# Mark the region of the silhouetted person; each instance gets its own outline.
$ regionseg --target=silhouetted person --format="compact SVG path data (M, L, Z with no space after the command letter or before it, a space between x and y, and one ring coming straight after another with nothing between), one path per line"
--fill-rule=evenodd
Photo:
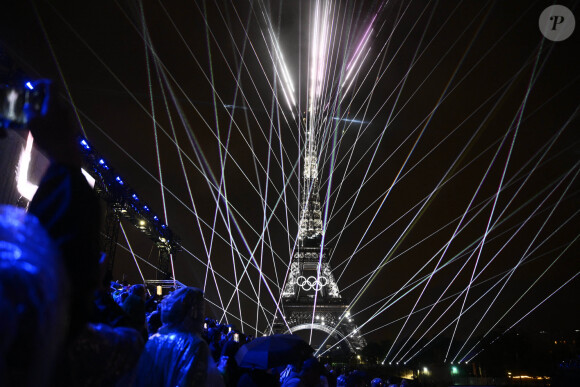
M146 290L144 285L138 284L131 287L129 291L129 296L123 301L122 308L128 316L130 326L144 334L144 338L146 339L146 327L145 323L146 321L145 306Z
M224 344L219 362L217 367L224 381L225 387L236 387L239 379L240 374L238 365L235 359L235 356L241 344L233 340L229 340Z
M50 381L53 368L61 352L67 330L68 284L58 249L36 218L22 209L10 206L0 206L0 386L46 386Z
M303 362L300 371L296 374L287 378L282 385L282 387L315 387L322 386L326 380L322 381L321 377L323 374L323 368L318 361L314 358L309 358Z
M70 311L70 339L74 336L88 320L94 290L98 288L98 268L100 257L99 241L100 221L100 206L96 195L81 171L81 158L78 140L78 125L69 122L70 116L68 110L59 106L56 91L51 89L51 105L46 116L33 118L28 126L33 135L35 143L49 158L51 162L29 206L29 212L36 216L60 249L71 288Z
M162 325L161 318L161 314L159 310L159 309L154 311L148 316L147 321L147 329L149 336L150 336L156 333Z
M141 356L137 369L137 375L136 386L143 386L162 387L220 385L222 381L209 354L209 349L206 343L201 337L204 319L204 305L203 292L197 288L185 287L173 292L161 302L161 318L163 325L156 334L150 337ZM208 382L208 368L212 377L217 377Z

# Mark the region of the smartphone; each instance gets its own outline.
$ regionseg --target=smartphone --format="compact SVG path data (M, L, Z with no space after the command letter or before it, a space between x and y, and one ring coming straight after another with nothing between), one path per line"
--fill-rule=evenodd
M33 81L35 82L30 81L23 84L4 84L0 85L0 127L5 128L19 129L26 128L28 123L32 118L46 114L48 105L49 87L50 81L46 80Z

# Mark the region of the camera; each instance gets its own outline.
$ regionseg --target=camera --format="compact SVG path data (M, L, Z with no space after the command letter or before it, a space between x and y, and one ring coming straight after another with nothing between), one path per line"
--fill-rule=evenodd
M0 128L22 129L27 127L28 122L35 117L41 116L46 114L48 106L50 81L46 80L38 80L26 82L22 84L17 83L5 84L0 85Z

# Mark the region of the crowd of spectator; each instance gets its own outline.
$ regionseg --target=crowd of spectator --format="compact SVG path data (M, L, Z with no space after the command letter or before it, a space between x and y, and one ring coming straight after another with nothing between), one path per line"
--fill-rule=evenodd
M206 379L206 385L243 386L366 386L378 387L383 386L396 387L407 385L407 381L403 379L401 384L368 375L360 370L341 367L334 367L330 364L321 364L313 357L308 357L299 362L266 370L262 369L240 368L236 360L236 354L241 346L252 341L255 337L245 334L232 324L222 324L214 319L207 317L197 320L198 326L194 330L207 346L207 355L203 350L197 349L193 351L207 361L195 360L189 357L179 357L179 367L172 363L177 358L173 352L187 352L187 348L199 346L198 340L168 340L168 334L179 335L179 329L169 328L169 309L185 303L194 308L204 303L201 298L196 301L186 301L186 293L191 292L201 297L200 291L189 288L182 288L165 296L148 293L144 285L132 285L125 283L113 282L107 292L99 292L94 305L99 316L108 316L109 322L112 326L127 326L138 330L145 338L146 343L135 375L136 385L172 385L153 378L161 376L151 371L157 366L162 365L164 369L175 368L183 372L189 370L192 381L183 385L196 385ZM202 376L204 368L207 376ZM202 368L194 372L195 367Z

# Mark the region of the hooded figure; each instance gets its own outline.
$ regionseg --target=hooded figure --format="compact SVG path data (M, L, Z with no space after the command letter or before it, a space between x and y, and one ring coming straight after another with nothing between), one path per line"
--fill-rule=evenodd
M63 345L68 326L67 310L68 302L68 282L58 249L40 223L37 218L20 208L8 206L0 206L0 317L0 382L0 386L45 386L50 382L52 371Z
M163 325L156 334L150 337L141 356L138 367L136 385L141 386L169 387L182 386L207 386L208 374L209 351L207 344L201 337L204 319L204 305L203 292L197 288L183 287L170 294L161 304L161 318Z

